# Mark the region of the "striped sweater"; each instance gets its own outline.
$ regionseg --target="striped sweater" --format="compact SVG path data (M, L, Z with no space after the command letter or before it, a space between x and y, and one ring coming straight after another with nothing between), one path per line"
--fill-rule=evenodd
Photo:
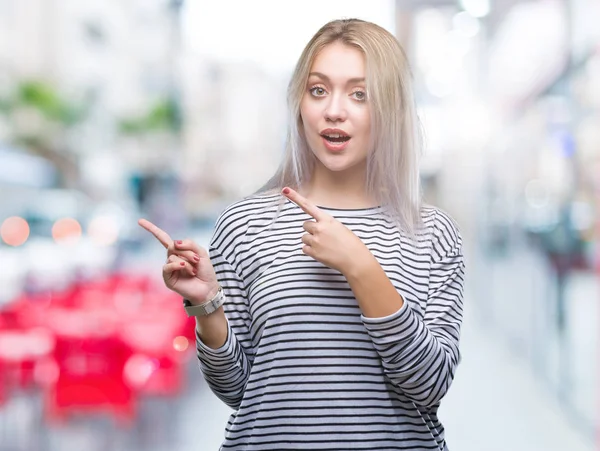
M197 338L197 355L202 373L213 393L234 410L227 424L222 450L256 451L273 450L447 450L443 427L437 416L440 401L450 387L458 363L464 277L464 264L460 234L451 218L439 209L427 206L422 209L423 227L415 240L409 240L389 221L380 208L343 210L322 208L352 230L372 252L406 303L399 311L385 318L369 318L362 315L349 284L340 273L302 253L303 222L313 219L287 199L278 221L271 227L276 207L272 205L275 195L255 195L233 204L222 213L217 222L209 249L212 263L226 295L225 311L228 322L228 339L220 349L210 349Z

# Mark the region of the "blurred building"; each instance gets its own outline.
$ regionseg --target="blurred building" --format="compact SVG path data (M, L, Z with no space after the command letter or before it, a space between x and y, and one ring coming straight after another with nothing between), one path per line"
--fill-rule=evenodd
M396 0L397 34L408 52L415 76L417 101L427 140L422 169L426 200L447 209L461 225L471 269L469 289L484 322L500 330L507 343L519 353L583 429L591 432L596 417L595 388L599 323L596 305L600 285L595 270L600 260L599 239L600 107L600 34L596 19L600 16L600 2L587 0L565 1L421 1Z
M187 186L188 211L194 216L218 202L218 208L222 208L224 203L231 202L256 190L272 176L282 156L287 120L285 97L286 80L265 72L254 62L228 62L191 60L189 70L184 71L183 96L184 113L186 118L184 134L186 152L183 172Z
M123 2L114 0L104 1L48 0L26 0L17 2L6 1L0 2L0 68L2 92L8 93L23 82L42 81L70 103L82 106L85 121L60 136L50 134L50 140L60 141L55 150L77 161L81 186L102 195L105 190L124 189L127 170L145 169L152 166L164 168L175 150L171 141L164 140L160 143L169 147L149 151L119 140L119 121L146 114L153 104L171 96L176 83L178 50L177 16L179 4L165 0ZM34 111L19 112L25 119L21 121L13 120L11 126L40 127L47 125Z

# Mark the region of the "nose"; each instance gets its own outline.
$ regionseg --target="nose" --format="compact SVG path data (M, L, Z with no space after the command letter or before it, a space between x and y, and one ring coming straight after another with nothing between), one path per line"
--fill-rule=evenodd
M343 97L344 96L339 94L335 94L330 96L326 104L324 114L326 120L330 122L338 122L346 120L347 116L347 112Z

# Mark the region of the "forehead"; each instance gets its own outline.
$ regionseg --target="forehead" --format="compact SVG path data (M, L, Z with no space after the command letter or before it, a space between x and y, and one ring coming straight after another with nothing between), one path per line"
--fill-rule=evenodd
M365 60L363 52L357 48L339 42L335 42L324 47L316 56L311 66L311 73L316 72L323 74L332 80L341 80L365 77Z

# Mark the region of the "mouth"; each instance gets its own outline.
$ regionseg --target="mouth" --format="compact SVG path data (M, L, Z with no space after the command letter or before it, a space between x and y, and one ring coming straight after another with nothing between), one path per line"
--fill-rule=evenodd
M343 151L346 149L351 138L347 133L342 130L338 129L324 129L320 134L323 140L324 146L328 151L338 153Z
M326 130L322 132L321 131L320 136L330 143L335 145L339 145L345 143L351 139L349 135L342 131L328 131Z

